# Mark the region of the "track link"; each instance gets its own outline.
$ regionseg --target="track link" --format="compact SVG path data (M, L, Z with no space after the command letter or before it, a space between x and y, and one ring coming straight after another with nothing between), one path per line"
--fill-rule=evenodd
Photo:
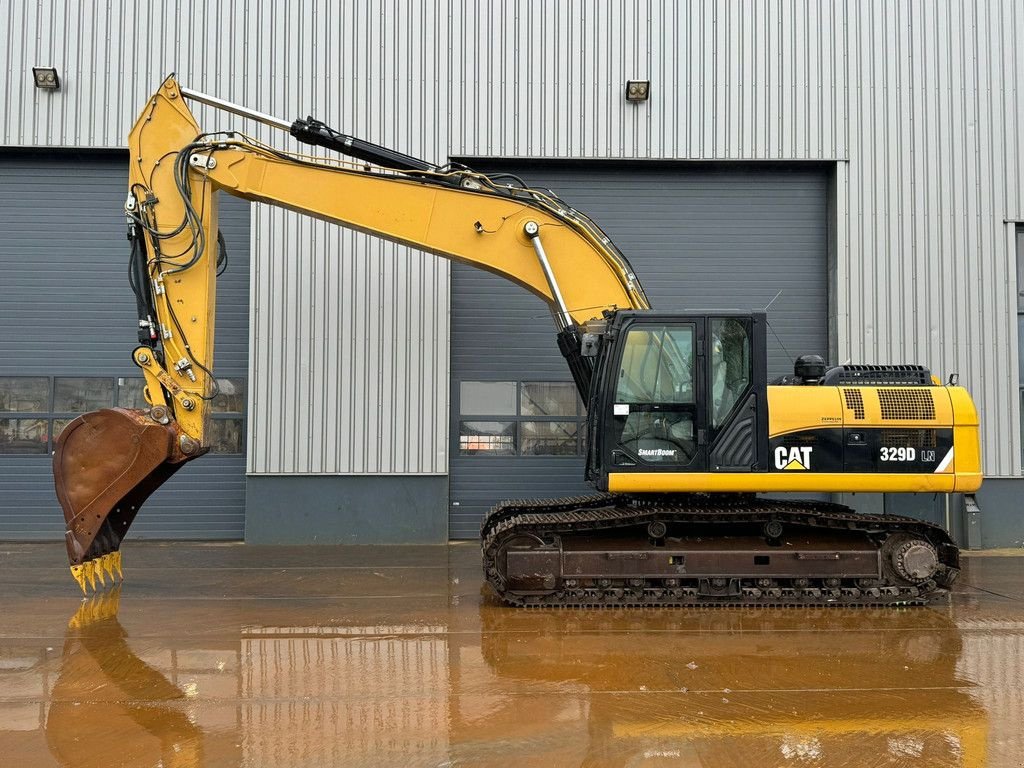
M670 496L618 496L600 494L562 499L508 501L495 506L482 523L481 540L485 578L504 603L525 607L583 607L794 606L893 606L922 605L946 594L959 573L958 550L944 530L927 522L897 515L861 515L842 505L815 501L780 501L735 494L682 494ZM926 540L935 547L940 565L932 578L915 584L884 567L880 579L798 578L725 578L703 579L683 574L678 578L642 578L562 579L549 590L516 591L508 586L502 567L506 547L512 540L532 537L543 543L574 535L643 526L658 522L674 526L699 525L763 525L773 520L790 530L842 532L870 536L880 550L887 537L903 534Z

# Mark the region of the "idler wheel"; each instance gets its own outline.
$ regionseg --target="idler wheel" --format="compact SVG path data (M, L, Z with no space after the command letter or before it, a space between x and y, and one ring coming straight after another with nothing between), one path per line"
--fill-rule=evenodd
M897 546L892 552L891 559L893 566L898 574L908 581L915 583L925 582L936 573L939 563L938 555L934 546L922 539L912 539Z
M667 533L667 525L662 521L655 520L649 523L647 529L649 538L657 540L664 538Z

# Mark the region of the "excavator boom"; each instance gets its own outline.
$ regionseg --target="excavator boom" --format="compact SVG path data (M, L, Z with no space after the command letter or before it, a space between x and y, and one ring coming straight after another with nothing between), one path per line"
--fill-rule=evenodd
M138 307L140 337L132 358L145 375L147 410L105 409L75 418L57 439L53 463L56 491L66 519L66 542L72 573L84 591L120 574L120 544L144 500L186 462L207 452L210 403L217 393L213 362L218 233L216 195L218 191L296 211L499 274L538 295L550 306L559 331L573 337L584 323L614 309L646 308L649 304L627 260L592 221L547 192L499 182L463 167L440 167L334 131L313 118L288 122L182 88L171 75L148 100L129 135L129 193L125 208L132 247L130 276ZM187 106L190 99L287 131L299 140L348 154L361 163L285 152L237 132L203 133ZM588 366L576 356L570 363L581 389L588 387Z

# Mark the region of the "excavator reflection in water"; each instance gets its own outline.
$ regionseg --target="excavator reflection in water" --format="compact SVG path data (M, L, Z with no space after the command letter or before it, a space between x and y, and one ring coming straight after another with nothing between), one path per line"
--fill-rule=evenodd
M87 601L71 620L45 726L49 750L62 766L159 765L178 767L254 763L281 765L336 764L340 755L351 765L410 764L493 766L770 765L828 766L905 765L977 767L987 764L988 710L967 690L974 684L958 672L963 648L959 627L947 614L936 611L791 609L764 610L510 612L485 599L478 611L453 611L433 625L415 628L348 626L351 621L317 627L239 625L244 644L255 665L242 695L253 712L221 740L191 721L187 696L162 673L138 658L117 618L118 594ZM380 676L380 665L404 658L407 676Z
M525 733L516 748L518 765L543 765L556 744L565 763L588 766L681 765L687 766L762 765L838 766L901 765L984 767L989 729L987 710L964 689L973 685L957 676L962 647L959 628L947 614L934 610L919 611L874 609L850 612L811 608L710 610L687 616L672 612L509 612L485 601L480 608L482 656L506 690L510 680L530 687L547 684L529 704L550 711L549 726ZM509 695L480 722L467 722L453 703L453 762L460 765L460 744L481 743L472 736L476 727L516 733L525 697ZM588 730L582 744L565 709L567 689L580 692ZM467 764L484 765L490 762L467 756Z
M158 765L168 768L198 768L208 764L204 759L205 733L188 717L186 694L162 673L139 658L127 642L127 634L117 619L121 589L116 587L108 593L85 600L68 624L59 675L53 687L45 728L46 743L60 765L71 768Z

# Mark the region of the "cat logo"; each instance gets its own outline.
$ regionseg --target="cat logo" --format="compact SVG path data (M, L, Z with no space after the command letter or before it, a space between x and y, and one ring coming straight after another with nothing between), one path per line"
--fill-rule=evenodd
M775 449L775 463L776 469L783 470L809 470L811 466L811 455L813 448L809 446L803 447L792 447L780 446Z

